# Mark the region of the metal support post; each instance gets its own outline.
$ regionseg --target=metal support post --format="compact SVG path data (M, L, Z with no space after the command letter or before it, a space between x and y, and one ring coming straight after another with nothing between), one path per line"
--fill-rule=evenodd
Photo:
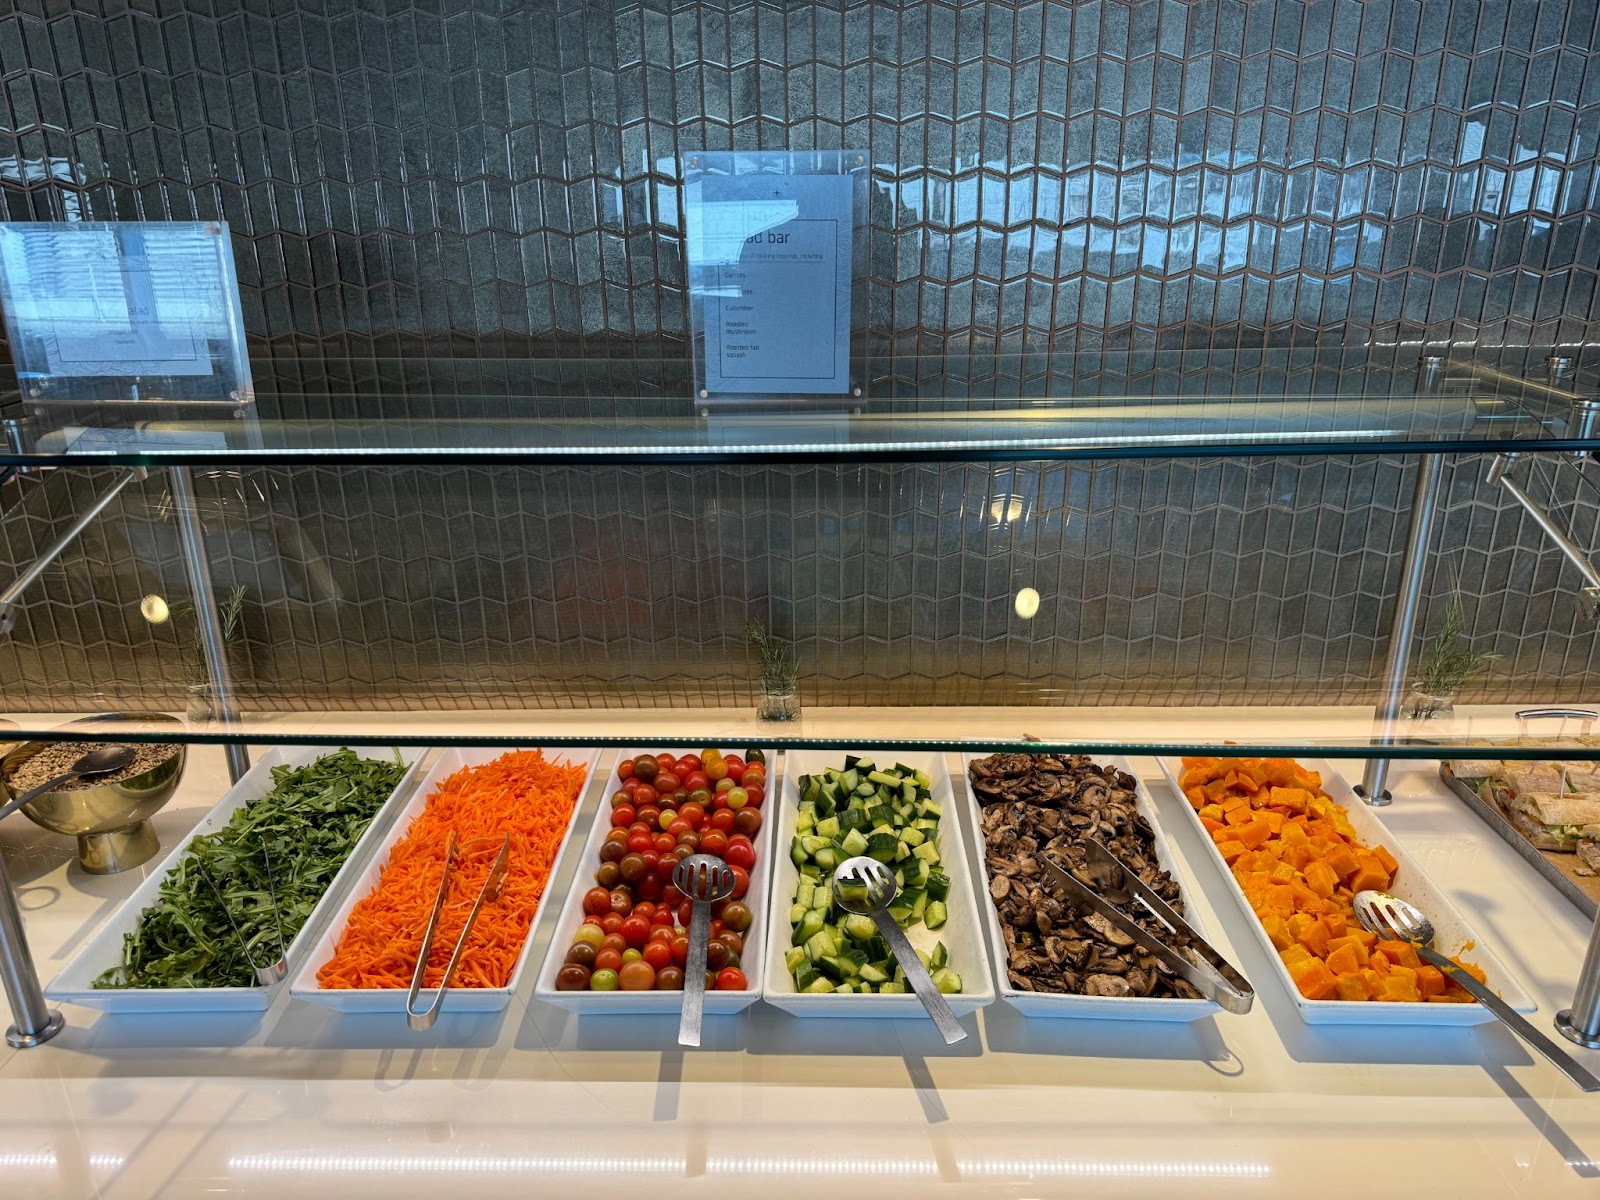
M1392 622L1382 695L1377 710L1378 740L1385 743L1391 740L1401 709L1407 669L1416 622L1434 515L1443 471L1443 455L1435 453L1421 455L1394 618ZM1391 761L1386 758L1368 758L1361 784L1354 789L1369 805L1380 806L1390 804L1392 797L1385 785Z
M1571 1041L1590 1049L1600 1049L1600 916L1597 916L1580 973L1572 1007L1559 1012L1555 1019L1556 1028Z
M192 475L188 467L171 467L169 473L180 543L202 644L213 702L224 726L238 725L238 714L204 541L203 529L196 504ZM245 745L239 741L224 744L230 779L236 783L249 770L250 764Z
M75 519L71 525L0 594L0 635L9 634L15 626L19 597L59 556L81 533L87 526L107 508L128 483L145 479L146 471L141 468L135 468L120 475L112 485Z
M27 941L20 913L9 877L0 858L0 978L15 1022L6 1030L6 1042L13 1048L22 1049L37 1046L54 1037L65 1026L61 1013L47 1007Z

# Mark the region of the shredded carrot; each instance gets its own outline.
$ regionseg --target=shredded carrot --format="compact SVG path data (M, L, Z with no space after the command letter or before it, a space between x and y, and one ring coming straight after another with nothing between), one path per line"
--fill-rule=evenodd
M402 989L410 987L425 926L438 891L451 831L458 836L458 857L424 977L425 987L436 987L471 908L508 833L512 836L507 869L498 898L483 907L450 986L468 988L507 987L554 866L554 861L585 779L585 767L551 764L537 751L509 752L485 765L464 768L442 782L392 850L375 889L355 905L332 958L317 971L320 986L331 989Z

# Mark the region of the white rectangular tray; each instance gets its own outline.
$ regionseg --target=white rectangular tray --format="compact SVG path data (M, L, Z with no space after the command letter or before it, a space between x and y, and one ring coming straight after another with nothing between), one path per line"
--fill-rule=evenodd
M913 1018L927 1019L916 994L797 993L782 952L791 945L792 928L788 918L800 875L787 850L795 835L799 803L798 776L843 767L846 749L827 751L790 751L780 796L776 865L768 907L767 941L773 949L765 971L763 999L797 1016ZM877 762L899 762L929 774L931 798L942 807L938 845L942 867L951 880L947 923L935 932L918 925L906 931L913 948L929 950L937 940L944 940L950 968L962 977L963 991L946 997L953 1012L960 1017L994 1001L995 987L984 946L967 859L960 806L955 803L952 784L943 753L884 753L863 754Z
M991 880L987 868L981 821L982 809L968 777L965 786L979 867L978 890L989 942L990 959L1000 998L1026 1015L1037 1017L1186 1022L1206 1018L1222 1010L1210 999L1107 997L1028 991L1016 988L1009 979L1005 946L996 906L988 894ZM1182 916L1204 940L1211 938L1191 900L1192 893L1169 848L1153 802L1126 757L1096 756L1094 762L1121 770L1136 779L1136 808L1152 829L1157 863L1177 882L1184 902ZM975 759L987 756L966 754L961 760L964 773Z
M593 874L599 863L599 849L611 827L609 795L619 783L614 772L622 761L657 751L646 748L630 748L622 751L606 765L605 784L598 789L599 804L576 864L576 872L536 982L536 999L586 1015L624 1015L675 1014L682 1011L682 993L673 991L603 992L558 990L554 984L577 927L583 922L582 896L593 885ZM741 963L748 985L745 991L711 991L706 994L704 1012L715 1015L733 1014L747 1008L760 997L761 972L765 956L765 918L774 853L775 816L785 767L782 754L769 753L766 795L762 805L763 823L755 842L757 858L746 900L752 911L752 924L746 935Z
M1435 947L1446 954L1458 953L1467 942L1476 943L1466 957L1485 971L1488 985L1520 1012L1530 1013L1538 1008L1501 962L1469 928L1464 919L1403 846L1385 827L1373 808L1356 796L1341 775L1326 761L1299 758L1300 765L1321 775L1323 791L1345 809L1358 838L1368 846L1382 844L1399 863L1391 893L1419 907L1432 921L1437 932ZM1227 889L1248 924L1272 972L1294 1002L1303 1020L1312 1024L1466 1026L1497 1019L1483 1005L1367 1001L1307 1000L1299 991L1247 899L1178 783L1183 770L1180 758L1162 757L1158 761L1174 792L1179 807L1207 847Z
M220 830L238 809L268 793L272 787L272 768L280 765L305 766L337 749L329 746L280 746L269 749L184 838L62 970L45 992L51 999L116 1012L265 1011L285 982L267 986L199 988L93 988L94 979L122 961L125 935L135 929L145 909L156 903L162 882L176 866L194 837ZM397 751L409 768L391 796L379 810L286 951L290 976L295 971L333 907L340 902L371 852L382 839L418 777L428 748L412 747ZM388 757L395 752L371 748L355 748L360 757Z
M490 763L514 748L507 747L453 748L445 749L395 819L381 845L375 850L359 880L349 889L290 988L292 996L347 1013L404 1013L408 991L394 988L330 989L317 985L317 972L332 958L355 905L374 890L394 848L440 784L462 768ZM560 902L546 888L507 988L453 988L443 1005L446 1012L491 1012L505 1009L522 982L539 930L548 910ZM587 769L551 869L550 885L561 877L586 798L593 793L599 749L538 748L548 762L581 764ZM425 1008L439 989L426 989L419 994L419 1007Z

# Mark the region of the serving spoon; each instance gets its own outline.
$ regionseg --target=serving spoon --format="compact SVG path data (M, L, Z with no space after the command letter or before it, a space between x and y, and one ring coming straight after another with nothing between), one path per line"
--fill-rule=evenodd
M685 966L684 990L678 1042L682 1046L699 1047L702 1033L712 904L731 895L735 885L734 873L722 860L707 854L695 854L683 859L673 871L672 884L692 902L688 950Z
M1363 890L1354 897L1353 906L1358 919L1364 928L1382 937L1411 943L1420 958L1438 968L1472 995L1504 1024L1541 1054L1585 1092L1600 1090L1600 1079L1582 1067L1551 1040L1535 1028L1498 995L1450 958L1430 947L1436 933L1432 923L1419 909L1405 901L1381 891Z
M41 784L0 807L0 820L63 784L81 778L114 772L123 768L133 761L135 751L129 746L102 746L80 757L68 771Z

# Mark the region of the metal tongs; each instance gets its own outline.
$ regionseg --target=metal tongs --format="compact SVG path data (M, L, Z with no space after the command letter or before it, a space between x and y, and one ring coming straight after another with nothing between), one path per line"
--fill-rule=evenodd
M1041 853L1039 858L1072 900L1105 918L1144 950L1152 954L1226 1011L1242 1015L1252 1008L1255 993L1248 981L1112 852L1095 838L1086 840L1090 870L1106 871L1111 880L1097 891ZM1187 937L1198 960L1193 960L1171 947L1120 911L1115 905L1136 902L1171 930Z
M456 832L452 831L448 842L446 858L435 902L425 930L405 1005L408 1026L415 1031L425 1031L435 1024L451 981L475 923L484 905L497 897L506 872L512 836L507 835L465 922L437 988L437 993L429 1007L421 1012L414 1010L422 986L438 925L448 894L450 880L458 855Z
M269 899L272 903L277 933L278 953L275 959L263 965L256 962L249 945L233 916L222 892L198 855L194 856L196 867L216 898L223 915L238 941L242 954L254 972L259 985L272 986L286 977L288 970L286 955L287 951L279 904L273 880L271 862L265 837L260 845Z

